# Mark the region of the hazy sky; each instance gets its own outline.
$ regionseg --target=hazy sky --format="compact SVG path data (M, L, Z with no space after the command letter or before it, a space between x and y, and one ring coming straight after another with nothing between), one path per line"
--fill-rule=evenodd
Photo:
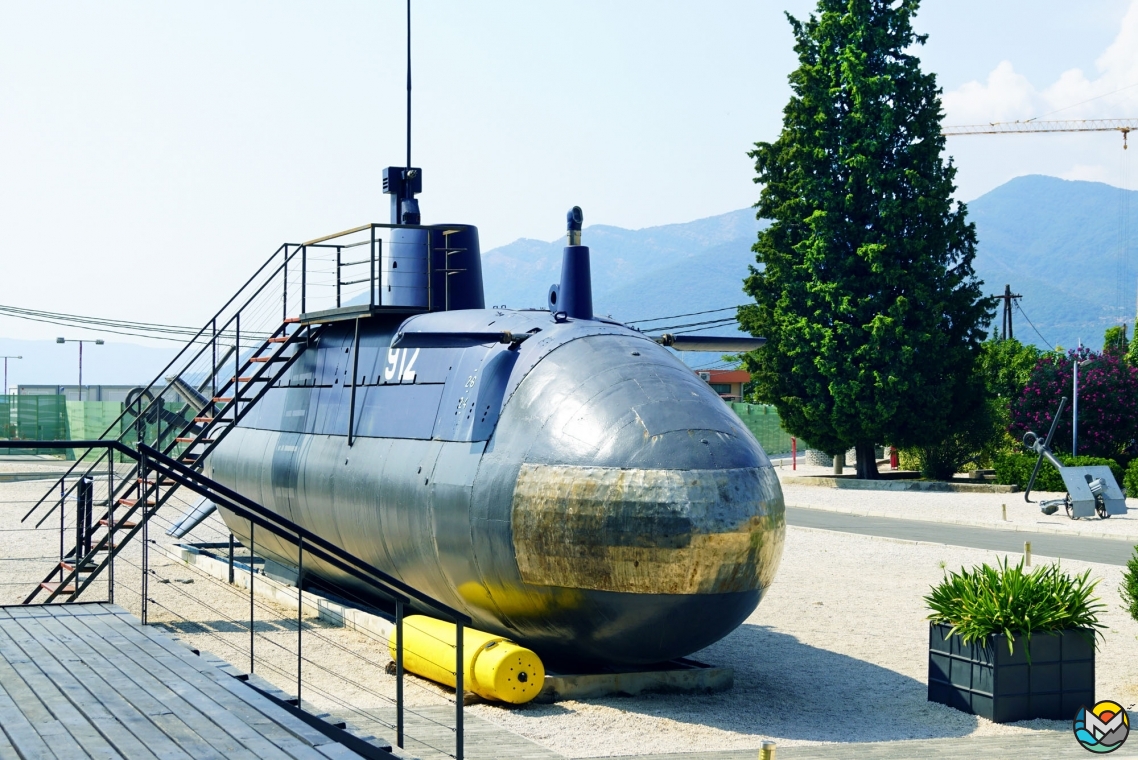
M0 0L0 304L197 326L279 245L389 217L379 180L382 167L404 162L404 14L399 0L299 2L65 2ZM414 3L415 164L424 167L423 221L477 223L485 250L523 236L551 240L561 235L568 206L582 205L587 221L634 228L690 220L749 206L758 197L747 152L753 142L776 137L795 59L784 10L804 16L814 4L798 0L734 2L458 2L418 0ZM949 124L1039 116L1106 94L1048 118L1138 117L1138 1L926 0L917 25L930 39L919 55L944 87ZM1019 174L1039 173L1120 183L1125 155L1116 133L1060 136L965 137L949 140L960 167L960 198L971 199ZM0 338L53 338L61 329L1 318Z

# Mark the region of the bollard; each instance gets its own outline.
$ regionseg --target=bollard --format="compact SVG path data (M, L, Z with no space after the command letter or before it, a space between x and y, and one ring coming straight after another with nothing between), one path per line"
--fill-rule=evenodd
M834 455L833 462L833 475L842 475L844 466L845 454Z
M759 760L775 760L776 756L776 746L775 742L769 741L762 741L760 747L759 756Z
M797 441L796 437L791 437L792 459L792 470L796 472L797 458Z
M1002 519L1003 521L1007 521L1007 510L1006 503L1005 503L1001 505L1002 509Z
M1030 567L1032 563L1031 560L1031 541L1025 541L1024 546L1024 550L1025 562L1026 566Z

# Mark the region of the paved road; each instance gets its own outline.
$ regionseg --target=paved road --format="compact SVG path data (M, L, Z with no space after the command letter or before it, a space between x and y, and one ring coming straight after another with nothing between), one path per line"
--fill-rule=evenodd
M1025 541L1031 541L1033 554L1045 557L1053 557L1124 566L1133 555L1135 545L1125 540L1079 536L1067 536L1051 533L1002 530L906 519L861 516L801 507L786 507L786 517L788 525L917 541L940 543L958 546L1022 554Z

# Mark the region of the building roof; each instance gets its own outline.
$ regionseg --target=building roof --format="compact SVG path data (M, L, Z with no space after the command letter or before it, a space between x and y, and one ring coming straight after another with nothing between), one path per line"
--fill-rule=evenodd
M708 370L710 378L708 382L713 383L750 383L751 377L748 372L741 370Z

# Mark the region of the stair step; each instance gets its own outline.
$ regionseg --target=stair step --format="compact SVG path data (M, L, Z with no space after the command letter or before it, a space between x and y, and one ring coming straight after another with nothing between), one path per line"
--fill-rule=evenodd
M266 363L271 361L272 357L253 357L248 361L255 363Z
M234 397L213 397L212 401L218 403L228 403L234 401Z
M196 441L199 443L212 443L217 439L208 438L199 440L195 438L191 437L179 437L174 440L179 443L193 443Z
M124 520L116 521L114 527L117 529L129 529L137 526L136 522ZM105 527L112 527L110 519L100 519L99 524ZM122 500L125 501L134 501L132 500ZM133 502L132 504L128 506L133 506Z
M120 498L117 503L120 506L133 506L139 503L138 498ZM146 502L146 506L157 506L157 505L152 498L148 498Z
M284 324L295 324L300 322L300 319L297 317L290 318L285 318L283 321Z
M213 417L195 417L194 420L195 423L211 423L217 418Z
M290 339L286 336L281 336L279 337L272 337L267 339L267 343L285 343Z
M97 569L97 565L93 563L88 563L79 568L78 572L83 573L90 573ZM64 561L59 565L66 571L71 572L75 570L76 566L73 562Z
M54 593L58 588L60 593L69 594L74 593L76 589L75 586L65 586L59 590L60 584L57 582L44 582L39 585L50 593Z

